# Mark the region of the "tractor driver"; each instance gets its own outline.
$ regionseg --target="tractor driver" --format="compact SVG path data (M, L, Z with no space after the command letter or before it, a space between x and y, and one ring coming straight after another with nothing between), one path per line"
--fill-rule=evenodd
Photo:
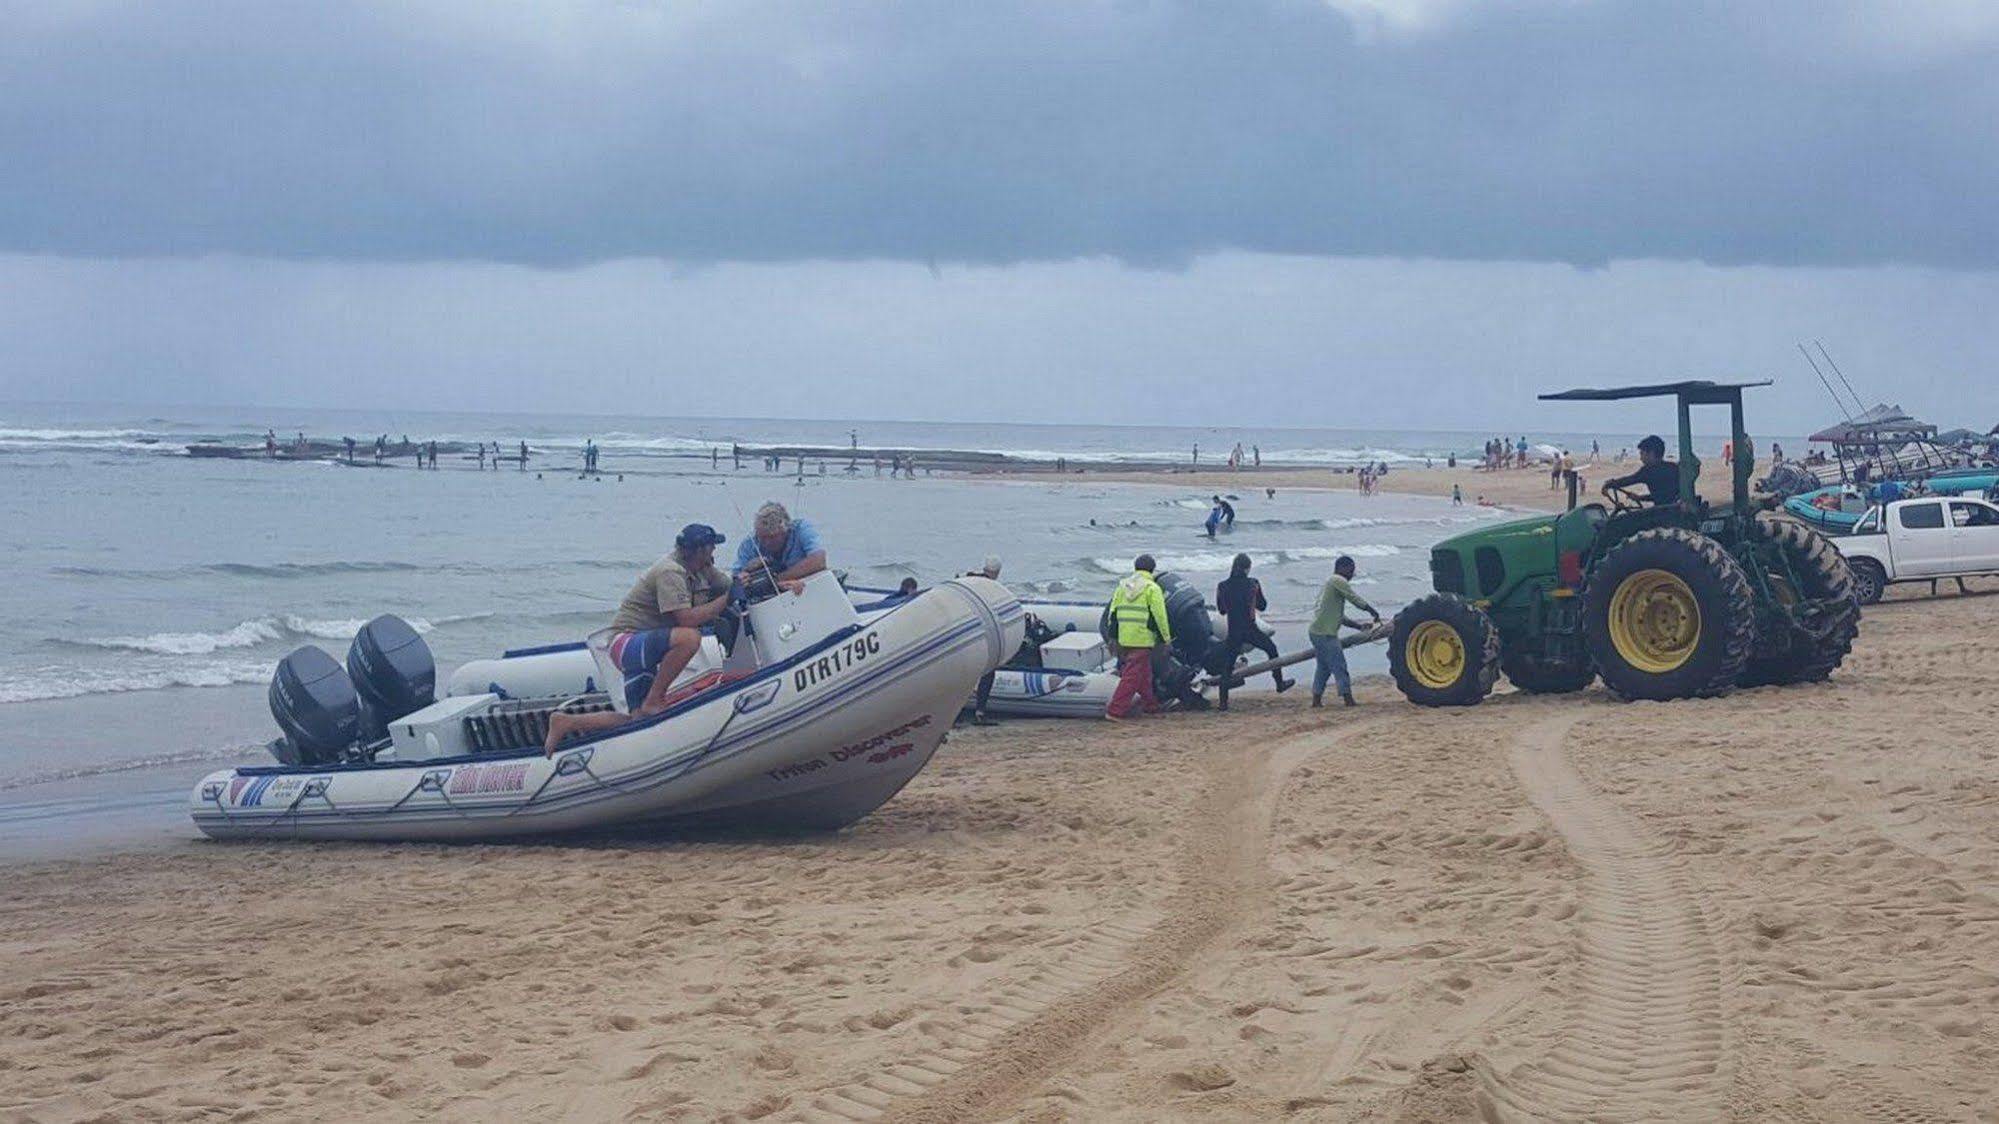
M1615 490L1632 491L1642 485L1646 493L1636 498L1655 506L1667 506L1679 501L1680 483L1679 467L1676 463L1664 459L1665 443L1659 435L1650 435L1637 445L1641 464L1633 473L1607 480L1600 491L1607 497Z

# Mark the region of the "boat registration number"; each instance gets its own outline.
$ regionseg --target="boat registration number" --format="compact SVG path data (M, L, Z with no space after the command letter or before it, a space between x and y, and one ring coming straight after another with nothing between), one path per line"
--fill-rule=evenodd
M801 692L829 680L880 652L881 642L879 633L871 631L838 646L816 659L800 665L794 672L794 688Z

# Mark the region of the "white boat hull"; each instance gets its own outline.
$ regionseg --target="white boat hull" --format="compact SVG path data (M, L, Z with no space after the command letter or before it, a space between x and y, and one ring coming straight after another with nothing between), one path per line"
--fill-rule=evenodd
M471 840L644 826L673 821L709 821L767 830L826 830L852 823L887 801L929 761L977 679L1011 655L1020 642L1025 616L1017 600L995 581L964 579L942 585L794 656L649 718L565 746L550 758L537 749L419 761L308 768L249 768L214 772L195 786L189 801L196 826L212 838Z

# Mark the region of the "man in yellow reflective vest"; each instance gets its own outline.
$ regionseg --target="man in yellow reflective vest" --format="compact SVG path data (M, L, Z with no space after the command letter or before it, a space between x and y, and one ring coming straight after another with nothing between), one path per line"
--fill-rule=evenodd
M1134 561L1134 572L1119 582L1108 604L1120 661L1119 682L1108 705L1105 718L1115 721L1125 720L1136 711L1150 713L1160 708L1152 687L1154 646L1171 643L1171 628L1162 591L1154 579L1155 561L1149 554L1142 554Z

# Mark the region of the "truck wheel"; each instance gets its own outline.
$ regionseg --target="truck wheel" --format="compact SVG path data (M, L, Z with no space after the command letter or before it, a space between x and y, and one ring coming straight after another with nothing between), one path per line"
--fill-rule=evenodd
M1398 687L1410 701L1423 706L1462 706L1478 704L1489 694L1498 677L1500 648L1499 634L1485 613L1460 596L1440 593L1426 596L1404 607L1395 617L1389 641L1390 671Z
M1848 565L1852 577L1855 600L1862 605L1878 604L1885 592L1886 578L1885 572L1879 563L1872 559L1863 558L1849 561Z
M1762 545L1780 555L1789 571L1773 566L1764 576L1784 609L1812 611L1809 629L1766 612L1764 621L1778 620L1779 636L1761 635L1740 681L1746 686L1790 684L1825 680L1844 660L1857 634L1860 612L1855 578L1846 561L1821 533L1793 521L1762 512L1755 521L1753 533Z
M1628 699L1665 700L1724 695L1734 688L1751 654L1755 623L1753 593L1742 567L1712 538L1682 528L1661 528L1637 533L1612 549L1592 571L1584 598L1585 645L1607 688Z
M1572 693L1586 688L1596 677L1595 669L1584 660L1564 660L1550 659L1534 653L1506 650L1501 654L1501 669L1512 684L1523 692L1542 694Z

